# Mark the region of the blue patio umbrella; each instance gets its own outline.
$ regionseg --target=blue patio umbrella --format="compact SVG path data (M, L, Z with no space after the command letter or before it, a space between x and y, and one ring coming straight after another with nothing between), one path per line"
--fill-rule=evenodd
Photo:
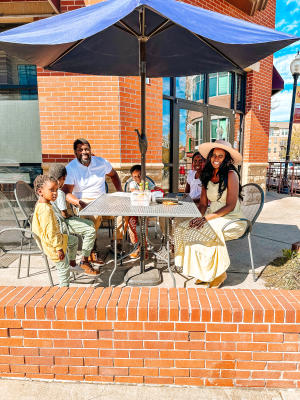
M173 0L107 0L100 3L41 20L0 33L0 49L50 70L99 75L141 76L141 134L137 130L141 155L142 177L145 182L145 157L147 146L145 117L146 101L145 87L146 77L184 76L222 71L240 70L264 58L299 39L294 36L180 2Z

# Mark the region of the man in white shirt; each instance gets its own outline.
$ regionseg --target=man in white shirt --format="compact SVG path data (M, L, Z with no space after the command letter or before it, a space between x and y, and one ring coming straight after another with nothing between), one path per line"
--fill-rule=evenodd
M73 146L76 159L72 160L66 167L67 171L67 176L63 190L66 194L66 198L68 202L82 209L90 202L100 195L105 193L105 179L106 175L110 177L117 191L123 191L122 189L121 182L117 173L112 167L109 161L100 157L92 156L90 143L85 139L80 138L80 139L75 140ZM86 218L93 220L96 231L100 227L102 218L101 216L92 216ZM91 261L100 264L105 263L93 253ZM117 239L122 239L122 233L119 228L117 235Z

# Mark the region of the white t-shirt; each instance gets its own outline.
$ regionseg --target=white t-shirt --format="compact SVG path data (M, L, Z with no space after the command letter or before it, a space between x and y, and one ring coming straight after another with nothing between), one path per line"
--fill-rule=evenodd
M111 172L112 166L109 161L105 159L100 157L92 156L89 166L85 166L80 163L77 159L72 160L66 167L67 171L67 175L65 183L69 185L74 185L73 194L79 199L85 198L88 199L92 199L97 197L105 192L105 175Z
M201 180L198 178L199 179L195 179L196 170L191 170L188 172L187 181L187 182L190 186L190 192L189 194L192 199L199 199L201 194L202 186Z

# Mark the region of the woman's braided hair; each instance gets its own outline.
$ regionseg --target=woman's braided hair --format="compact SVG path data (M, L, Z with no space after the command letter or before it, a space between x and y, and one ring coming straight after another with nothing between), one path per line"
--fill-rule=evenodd
M37 195L39 194L38 191L43 187L46 182L57 182L57 180L53 177L46 175L39 175L35 178L34 183L34 190Z

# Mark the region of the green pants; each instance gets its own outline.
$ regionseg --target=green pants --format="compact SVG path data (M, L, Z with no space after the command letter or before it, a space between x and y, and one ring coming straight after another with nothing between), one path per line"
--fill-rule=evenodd
M69 230L70 234L76 234L82 237L83 242L82 243L82 257L89 257L91 252L93 248L96 237L96 233L93 222L87 219L80 218L75 216L65 219L64 221L67 226ZM76 255L75 253L75 257L71 256L69 251L69 260L75 260Z
M68 235L68 242L67 251L63 260L55 263L58 275L59 281L59 286L62 287L68 287L70 283L70 271L69 260L75 260L78 246L78 239L76 236L72 235Z

